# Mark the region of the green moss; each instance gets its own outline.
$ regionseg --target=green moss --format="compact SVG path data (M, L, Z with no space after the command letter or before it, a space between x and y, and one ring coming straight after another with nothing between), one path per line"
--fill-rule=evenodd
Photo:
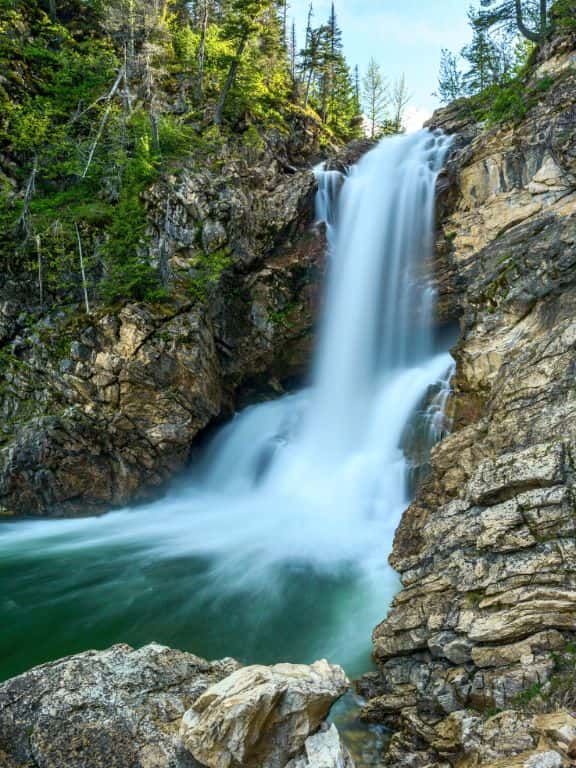
M274 325L284 328L288 328L290 325L290 317L296 308L294 304L289 303L280 309L271 311L268 313L268 317Z
M484 592L480 591L471 591L466 593L465 598L466 601L469 606L474 607L478 606L484 597Z

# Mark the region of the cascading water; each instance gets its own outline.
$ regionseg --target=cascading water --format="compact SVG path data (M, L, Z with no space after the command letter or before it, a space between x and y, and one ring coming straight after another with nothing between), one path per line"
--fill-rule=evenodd
M244 410L217 434L199 461L162 501L93 519L7 524L0 529L1 571L0 618L8 631L0 642L0 651L12 672L41 660L38 652L23 661L22 638L43 623L54 628L40 655L47 657L122 640L137 643L156 639L209 656L234 654L247 661L310 660L321 655L345 663L353 674L366 664L370 629L384 614L397 582L386 560L400 515L407 504L407 464L400 446L404 427L432 384L441 380L452 363L448 353L434 354L431 331L433 300L424 269L431 248L435 181L449 143L445 136L423 133L387 139L365 156L344 180L338 172L319 169L318 217L327 223L330 248L327 291L310 389Z

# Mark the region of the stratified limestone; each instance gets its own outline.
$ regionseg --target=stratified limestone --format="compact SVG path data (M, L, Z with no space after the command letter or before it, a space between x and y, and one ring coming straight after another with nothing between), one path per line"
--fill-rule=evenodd
M403 587L385 620L374 630L373 642L380 673L367 677L360 686L368 700L364 713L371 722L387 722L400 729L392 740L386 765L503 768L571 764L567 745L574 736L570 694L566 705L554 694L564 674L556 662L576 633L576 516L575 512L576 408L576 157L573 140L576 109L576 73L564 64L576 60L574 38L564 38L551 44L534 77L544 68L555 82L522 123L485 130L456 119L454 109L438 113L436 124L461 131L442 183L440 253L443 268L440 289L448 316L461 313L461 337L455 351L457 365L452 406L456 430L433 450L431 476L426 480L397 530L391 562L401 575ZM543 724L546 717L558 717L559 730ZM441 283L450 279L453 291Z

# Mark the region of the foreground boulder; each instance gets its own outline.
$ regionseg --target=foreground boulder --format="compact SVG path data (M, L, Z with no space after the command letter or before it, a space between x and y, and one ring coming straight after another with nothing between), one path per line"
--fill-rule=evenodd
M241 669L213 686L200 696L184 716L180 731L184 744L194 757L209 768L284 768L290 760L306 748L308 756L290 765L299 768L312 764L307 761L320 751L336 760L340 754L342 767L344 759L338 736L329 731L308 742L307 738L318 730L334 702L346 692L349 684L343 670L324 661L319 661L312 665L279 664L272 667L254 666ZM317 762L311 765L330 767L331 762Z
M89 651L34 668L0 686L0 767L5 768L167 768L183 768L192 764L182 749L177 737L180 721L187 708L212 684L222 679L238 668L238 663L230 658L211 663L191 654L152 644L136 651L127 645L117 645L105 651Z
M332 703L346 691L349 683L341 669L320 661L310 667L299 665L241 668L232 658L211 662L190 654L152 643L136 651L127 645L117 645L105 651L90 651L39 666L0 685L0 768L193 768L229 766L235 768L283 768L293 758L288 768L354 768L335 728L322 723Z

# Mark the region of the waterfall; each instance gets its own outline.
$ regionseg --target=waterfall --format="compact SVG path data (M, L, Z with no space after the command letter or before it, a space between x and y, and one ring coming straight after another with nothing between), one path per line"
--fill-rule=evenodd
M302 661L322 654L350 664L361 646L363 655L372 625L381 618L396 587L396 576L386 564L395 529L408 502L407 463L401 448L402 433L431 386L445 379L452 362L448 352L435 352L431 333L434 296L426 270L432 247L435 181L448 147L448 138L424 131L410 136L386 138L345 175L318 167L317 218L326 223L329 245L327 286L310 386L299 393L247 408L217 433L191 471L179 480L164 499L135 509L121 510L100 518L4 525L3 543L10 548L8 565L33 552L45 562L76 553L85 569L93 561L95 574L108 573L112 561L123 578L112 579L110 589L129 591L122 619L137 599L156 600L158 615L149 618L148 637L174 641L176 625L196 652L215 656L218 639L202 625L213 621L228 641L225 652L260 661L283 656ZM56 600L75 593L65 573L53 578ZM445 400L435 402L431 429L437 429ZM178 579L166 578L166 562L178 569ZM242 595L246 602L226 602L231 597ZM242 629L234 631L234 621L241 622ZM141 610L134 624L142 624ZM309 614L304 626L292 633Z

